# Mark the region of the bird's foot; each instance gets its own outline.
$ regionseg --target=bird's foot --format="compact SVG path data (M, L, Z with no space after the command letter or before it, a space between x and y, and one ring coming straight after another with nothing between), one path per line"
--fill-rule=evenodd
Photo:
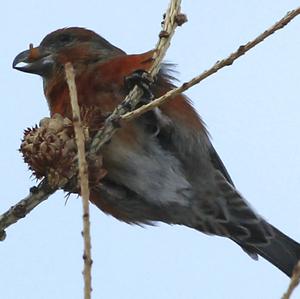
M129 93L129 91L136 85L141 88L143 92L143 97L142 95L141 102L142 104L146 104L152 101L154 97L154 96L151 90L151 85L152 85L154 81L151 75L147 71L143 70L136 70L131 74L125 77L125 86Z

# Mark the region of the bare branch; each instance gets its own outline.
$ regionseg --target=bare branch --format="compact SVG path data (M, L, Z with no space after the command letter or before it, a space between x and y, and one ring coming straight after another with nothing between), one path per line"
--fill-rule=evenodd
M131 92L127 95L122 104L118 105L114 111L107 119L104 126L95 136L91 145L90 152L91 155L96 154L105 143L109 141L117 129L115 125L116 121L120 119L121 115L122 115L130 111L128 107L136 107L143 93L141 89L136 85ZM158 73L160 65L165 54L170 44L171 39L173 35L178 24L177 20L180 13L180 8L181 0L172 0L165 15L163 23L163 28L159 36L159 40L155 49L153 58L154 60L152 66L150 70L150 75L154 76Z
M166 13L164 16L163 24L163 28L159 35L159 39L155 48L154 54L153 58L154 60L148 72L154 77L159 71L161 63L169 47L176 28L179 24L181 26L187 19L184 14L180 14L180 9L181 1L175 1L171 1ZM179 18L185 19L183 22L178 22Z
M300 261L298 261L298 262L294 269L293 274L291 278L290 283L286 292L283 296L282 299L289 299L291 296L294 290L298 285L300 281Z
M179 87L169 91L162 96L152 101L148 104L144 105L137 109L133 111L127 113L121 116L122 119L129 121L158 106L175 96L185 91L195 85L199 83L205 79L218 71L224 67L232 65L236 60L258 44L262 42L276 31L282 28L290 22L295 17L300 14L300 7L286 14L287 15L277 22L254 39L246 44L239 47L236 51L231 54L226 58L216 62L213 66L199 75L195 77L189 81L183 84Z
M73 116L73 123L78 153L78 162L80 187L82 199L83 207L83 231L82 233L84 241L84 254L83 252L84 268L83 272L84 280L84 299L90 299L91 297L92 288L91 283L92 279L91 270L92 265L91 250L90 221L89 214L89 201L90 195L88 173L88 167L86 159L85 148L85 139L84 132L81 120L79 104L78 103L77 91L75 81L75 76L73 67L71 63L65 63L65 70L67 82L69 89L71 103Z
M10 209L0 216L0 241L4 240L6 236L5 229L18 221L23 218L28 214L38 205L47 199L50 195L54 193L57 189L49 186L46 180L44 180L36 187L31 187L29 195L10 208Z

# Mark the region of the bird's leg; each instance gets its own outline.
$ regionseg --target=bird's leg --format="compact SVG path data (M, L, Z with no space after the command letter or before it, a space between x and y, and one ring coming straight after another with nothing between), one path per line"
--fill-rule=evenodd
M136 108L137 108L152 101L154 99L154 95L152 92L152 87L154 80L152 76L146 70L140 69L135 71L131 74L125 77L125 86L129 92L135 85L140 87L143 91L143 95L139 103ZM159 108L154 108L154 109L145 113L136 120L144 127L146 132L153 136L158 136L160 133L163 126L166 130L166 126L169 121L162 113ZM127 107L125 108L129 109L132 107Z
M153 100L154 96L151 90L151 85L152 85L154 81L152 77L147 71L141 69L135 71L131 74L125 77L124 79L125 87L128 91L128 92L136 85L142 89L143 93L143 95L141 99L141 104L146 104Z

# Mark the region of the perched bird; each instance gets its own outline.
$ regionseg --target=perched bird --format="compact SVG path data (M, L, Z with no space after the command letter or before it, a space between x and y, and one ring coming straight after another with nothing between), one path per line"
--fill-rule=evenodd
M103 164L108 173L97 187L92 188L90 200L103 211L127 223L148 224L159 221L171 224L184 225L204 233L227 237L235 242L254 259L262 256L289 276L300 257L300 245L267 222L250 207L248 203L237 190L226 169L211 143L206 129L201 119L185 95L180 94L167 103L133 121L122 124L122 128L114 135L110 143L102 148ZM75 68L79 105L88 109L95 109L100 118L105 118L123 100L127 93L127 89L124 78L139 70L147 71L152 63L152 51L136 55L128 55L91 30L77 27L58 29L47 35L37 47L22 52L14 58L13 67L18 70L39 75L43 78L44 92L52 115L59 113L65 117L72 118L68 88L65 79L64 66L65 62L71 62ZM152 93L158 97L174 87L166 66L163 66L151 88Z

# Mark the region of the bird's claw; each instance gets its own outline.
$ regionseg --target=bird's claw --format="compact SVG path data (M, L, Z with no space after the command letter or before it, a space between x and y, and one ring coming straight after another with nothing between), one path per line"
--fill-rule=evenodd
M142 95L141 102L144 104L151 102L153 100L154 96L151 90L151 85L152 85L154 81L150 73L144 70L140 69L135 71L129 75L125 77L125 86L129 92L135 85L136 85L141 88L143 92L143 97Z

